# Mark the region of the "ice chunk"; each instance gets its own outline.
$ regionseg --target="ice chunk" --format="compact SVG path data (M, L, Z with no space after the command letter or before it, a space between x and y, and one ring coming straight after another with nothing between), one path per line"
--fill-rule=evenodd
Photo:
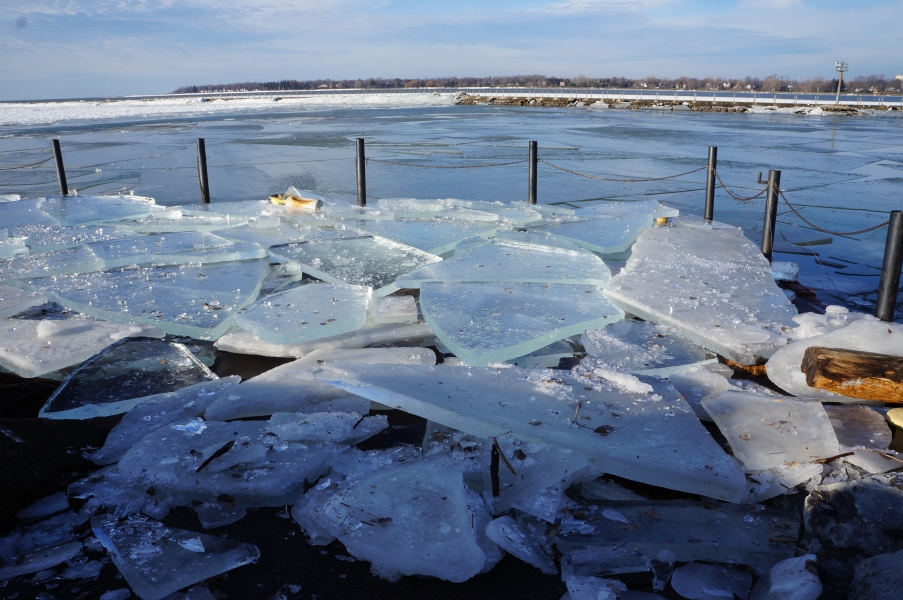
M863 560L856 566L855 575L850 587L850 599L855 600L896 600L903 586L903 573L900 569L900 565L903 560L903 550L892 553L883 554Z
M29 291L7 286L0 285L0 319L5 319L15 315L31 307L43 304L47 301L46 297L37 292Z
M643 230L652 226L653 218L648 215L630 215L626 216L598 217L581 218L577 217L561 217L535 227L537 231L553 234L581 247L605 255L617 254L629 250Z
M809 463L807 464L789 464L763 471L748 473L750 496L750 502L758 503L780 495L794 493L796 486L807 482L815 478L820 478L822 473L822 465Z
M379 298L372 298L369 305L368 310L370 317L374 323L384 324L389 323L412 323L418 321L418 311L416 302L413 296L406 295L404 296L390 296Z
M205 502L193 507L203 528L207 529L221 527L241 520L247 513L246 507L231 500L231 498L225 497L227 499L219 499Z
M822 594L822 585L817 574L816 557L813 553L798 557L786 559L774 565L766 575L760 578L753 591L750 600L816 600Z
M569 250L579 250L580 246L561 237L546 232L538 231L534 228L523 230L498 230L492 238L502 241L510 241L547 246Z
M103 563L97 560L86 560L83 562L79 562L75 564L71 564L59 575L63 579L96 579L99 575L103 567Z
M109 433L104 446L91 455L91 460L100 465L110 464L119 461L127 450L149 433L177 422L202 416L209 405L219 394L236 386L242 380L237 376L229 376L221 379L205 381L173 391L147 397L140 403L126 413L120 421Z
M41 207L43 211L51 215L64 225L95 225L123 219L136 219L150 216L158 209L152 199L132 196L58 196L56 197L47 197Z
M315 350L300 359L267 371L220 395L208 408L205 417L210 420L226 421L232 419L271 415L281 412L342 412L366 414L370 411L370 400L318 381L313 375L323 363L336 362L375 364L435 364L436 358L434 351L424 348L367 348L363 349L337 349Z
M604 293L623 309L646 320L668 325L688 340L741 364L755 364L760 358L769 356L786 343L781 329L791 327L796 310L773 281L768 260L736 229L700 229L684 227L661 227L644 230L640 235L625 266L611 281Z
M38 572L58 565L77 556L82 551L82 542L74 541L39 550L21 557L14 563L0 566L0 580L5 580L27 574Z
M692 408L699 418L711 422L711 417L702 407L701 402L704 398L724 392L732 389L728 379L721 375L704 368L682 373L675 373L668 376L669 380Z
M578 352L578 348L572 337L568 339L560 340L523 356L505 361L517 366L528 368L557 368L561 360L567 358L571 358Z
M166 267L147 267L119 269L94 273L43 278L30 280L31 285L62 305L86 314L114 322L134 322L154 325L169 334L184 335L203 340L216 339L232 326L234 312L255 300L267 270L267 260L260 260Z
M745 572L714 565L695 562L691 562L674 570L670 583L674 590L684 598L695 600L719 600L736 598L748 598L753 578L751 574Z
M241 566L255 562L260 556L259 550L253 545L213 536L167 527L161 523L141 516L133 516L121 521L109 515L92 518L92 530L110 554L111 558L134 592L144 600L159 600L182 588Z
M569 600L620 600L627 591L626 585L621 581L614 579L610 580L591 576L572 576L563 576L563 578L568 590L568 596Z
M124 338L140 336L163 337L163 333L152 327L136 325L116 324L84 319L41 320L11 319L0 322L0 366L25 377L37 377L81 363L115 342Z
M343 442L352 445L369 438L388 427L386 415L362 416L357 413L342 413L338 412L322 413L282 413L274 413L268 422L268 429L282 440L293 441L318 441Z
M0 261L0 281L11 281L35 277L41 277L64 274L81 273L100 270L104 267L103 260L99 257L86 245L54 252L35 254L23 255L4 261Z
M687 405L666 383L650 378L646 380L656 390L652 395L624 393L585 379L580 381L557 375L555 380L542 372L526 372L514 367L500 370L485 368L344 365L324 365L317 377L331 384L381 403L483 438L496 437L510 432L524 440L546 443L582 454L589 462L589 468L638 481L737 502L746 500L745 479L736 461L725 453L711 438Z
M492 521L486 528L486 533L490 540L521 560L539 569L544 573L553 575L557 574L558 570L551 557L547 555L540 544L510 516L503 516Z
M277 344L298 343L326 337L331 337L360 329L366 321L366 311L371 295L371 289L367 287L345 285L309 284L272 294L261 299L236 316L236 324L267 342Z
M51 252L95 242L124 239L137 236L134 232L111 225L95 226L36 226L22 226L15 229L16 235L25 237L27 246L35 253Z
M607 326L603 329L592 329L584 332L581 341L589 356L582 361L587 369L600 368L628 373L655 375L662 377L690 370L696 366L717 361L716 357L697 346L683 339L668 327L650 322L627 319Z
M240 226L217 231L217 235L229 239L256 243L266 247L274 246L304 241L318 230L313 227L301 227L283 222L276 217L276 222L271 223L266 221L256 220Z
M359 234L354 237L347 237L337 239L328 237L294 244L289 244L271 248L270 253L274 258L299 263L304 272L329 283L370 286L375 289L374 294L378 296L387 295L398 289L393 283L400 276L424 265L440 261L439 257L384 238Z
M28 254L29 250L25 243L25 238L13 237L8 237L6 228L2 228L0 231L0 259L5 259L12 258L18 255Z
M36 226L52 226L61 224L58 220L42 210L41 207L45 202L45 198L33 198L10 203L0 203L0 223L9 231L14 231L17 227Z
M828 402L859 403L863 401L829 391L810 387L806 382L806 377L800 368L805 351L810 347L815 346L863 351L894 356L903 356L903 324L884 322L869 316L865 316L857 320L839 319L841 327L829 333L801 339L775 353L766 365L769 379L789 393L806 398L813 398Z
M149 396L171 392L205 381L216 380L216 376L183 345L144 337L136 339L125 339L111 345L87 360L70 374L42 407L39 416L44 418L81 419L122 413L147 400Z
M797 263L789 262L780 262L776 261L772 263L772 275L776 281L796 281L799 271L799 266Z
M600 258L585 249L572 250L504 240L492 240L457 251L454 256L437 263L426 265L398 278L395 283L402 288L420 288L424 282L524 282L595 285L604 286L611 277L609 269Z
M826 334L845 327L858 320L875 320L874 316L862 313L851 312L845 307L834 305L828 305L825 310L825 314L811 313L803 313L796 316L792 319L799 326L785 332L786 336L794 341Z
M166 211L158 212L149 217L116 221L115 226L137 233L163 233L193 231L215 231L220 234L223 230L244 225L250 220L246 217L200 213L188 210L182 210L178 207L171 207Z
M490 237L498 230L498 223L466 222L449 219L407 219L395 220L381 219L362 222L360 226L361 230L435 255L442 255L455 249L459 242L474 236Z
M58 492L58 493L48 496L34 503L23 509L16 514L16 519L28 521L48 516L69 509L69 503L68 498L65 492Z
M583 497L590 500L636 501L644 501L645 498L611 481L601 478L596 480L582 483L580 492Z
M421 310L425 320L437 337L459 358L471 365L483 366L523 356L561 339L620 320L625 315L604 297L598 287L589 285L517 283L436 283L423 283L420 296Z
M794 462L807 463L815 459L836 456L839 452L839 446L829 419L820 402L809 401L787 397L765 397L745 392L730 391L704 399L701 403L727 439L736 457L751 471L766 470Z
M836 434L842 451L857 448L867 448L881 450L886 450L890 446L892 439L892 433L885 419L879 412L864 406L849 406L825 405L824 407Z
M247 260L265 258L267 254L265 248L252 242L233 242L213 234L200 232L184 232L96 242L87 245L97 256L101 258L106 269L112 269L131 265L152 263L156 265L194 263L209 263Z
M676 217L680 214L678 209L665 206L654 200L628 200L626 201L609 201L586 203L574 212L578 216L604 216L608 217L636 215L649 215L655 218Z

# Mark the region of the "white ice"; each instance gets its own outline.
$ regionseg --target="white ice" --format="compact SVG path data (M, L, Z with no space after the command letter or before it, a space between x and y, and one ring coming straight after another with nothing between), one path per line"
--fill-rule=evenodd
M821 596L823 588L817 573L816 557L813 553L794 558L790 558L777 563L764 576L760 578L753 590L750 600L815 600Z
M677 568L672 575L670 583L673 589L684 598L692 600L719 600L736 598L748 598L752 584L753 576L746 572L715 565L696 562L691 562L683 566Z

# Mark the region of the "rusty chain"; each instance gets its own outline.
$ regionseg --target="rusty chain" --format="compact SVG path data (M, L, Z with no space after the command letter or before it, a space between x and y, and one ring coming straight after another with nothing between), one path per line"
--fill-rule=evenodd
M538 159L538 161L558 170L579 176L595 180L615 182L626 183L646 182L659 181L676 178L697 172L705 169L708 167L701 167L684 173L657 178L631 179L626 179L604 178L574 171L554 164L542 159Z

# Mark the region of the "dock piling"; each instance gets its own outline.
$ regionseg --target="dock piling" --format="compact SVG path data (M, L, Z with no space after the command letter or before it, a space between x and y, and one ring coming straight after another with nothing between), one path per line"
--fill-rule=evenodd
M766 259L772 263L773 243L776 219L781 170L769 170L768 179L768 187L762 235L761 250Z
M210 204L210 199L209 184L207 166L207 161L204 138L197 138L197 150L198 170L202 204Z
M69 192L68 189L61 148L59 139L52 139L52 149L55 162L60 192L61 196L67 196Z
M538 145L537 141L529 141L529 175L528 198L529 204L537 204L537 174L538 152Z
M892 322L894 318L898 290L900 282L901 268L903 264L903 211L892 211L890 217L876 305L875 316L883 321Z
M708 150L708 162L706 186L705 201L705 211L704 218L709 221L713 220L715 185L715 177L717 157L717 147L711 145Z
M356 138L356 162L357 184L358 205L362 207L366 205L366 170L365 147L365 138Z

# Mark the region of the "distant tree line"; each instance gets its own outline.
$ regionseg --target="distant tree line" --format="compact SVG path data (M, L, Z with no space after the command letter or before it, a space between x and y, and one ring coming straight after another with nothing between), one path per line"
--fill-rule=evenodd
M647 77L642 79L634 79L618 77L604 78L590 78L582 75L572 78L549 77L544 75L522 75L494 77L453 77L422 79L379 78L334 80L328 79L305 80L285 80L269 82L251 82L179 87L173 94L237 91L281 91L327 89L435 88L502 87L597 88L676 90L702 90L818 93L836 92L838 79L828 79L817 77L805 79L774 75L763 78L747 77L740 79L715 77L701 78L688 77L670 78ZM876 94L903 92L903 81L881 75L856 76L843 81L844 93Z

